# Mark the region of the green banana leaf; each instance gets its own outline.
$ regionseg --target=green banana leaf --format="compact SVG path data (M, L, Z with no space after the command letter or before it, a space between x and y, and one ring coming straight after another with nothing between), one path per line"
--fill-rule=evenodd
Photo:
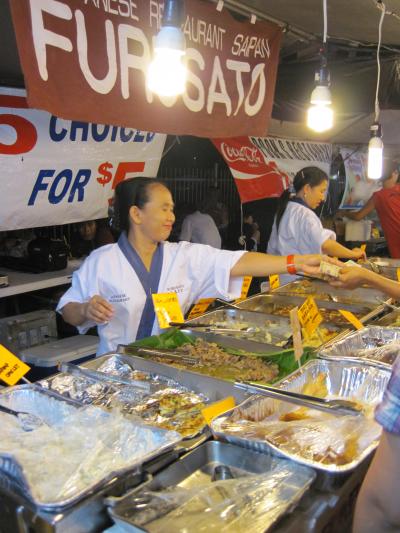
M279 374L272 382L279 381L299 368L299 363L295 359L293 349L288 349L271 353L270 352L262 353L252 353L241 350L221 346L225 351L233 355L252 357L261 357L265 362L269 361L278 365L279 369ZM166 332L159 335L145 338L128 345L133 347L138 346L161 349L174 349L189 343L194 345L195 339L187 335L177 328L171 328ZM236 379L230 375L229 368L220 368L214 370L210 368L209 373L215 377L223 378L232 380ZM304 364L315 357L311 348L305 347L300 362L300 366Z

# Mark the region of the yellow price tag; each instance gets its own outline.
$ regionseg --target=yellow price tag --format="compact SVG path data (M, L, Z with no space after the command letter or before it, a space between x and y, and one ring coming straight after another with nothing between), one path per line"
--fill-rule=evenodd
M160 293L156 294L152 294L153 304L160 328L163 329L168 328L170 322L178 322L183 323L184 319L182 311L179 302L178 297L176 293Z
M0 345L0 379L4 381L7 384L12 386L16 384L30 369L28 365L23 362L2 345Z
M244 300L247 296L251 284L252 278L252 276L245 276L243 279L242 289L241 290L241 294L240 298Z
M299 309L298 314L299 320L303 328L305 329L307 336L311 337L314 332L323 320L322 316L319 311L318 307L312 297L308 297Z
M362 329L365 327L361 322L352 312L344 310L339 310L339 311L343 317L347 320L357 329Z
M192 308L188 316L188 320L189 319L195 318L205 313L208 308L213 302L216 299L212 298L203 298L205 299L201 299L197 302L195 304Z
M397 274L397 279L400 283L400 268L397 268L396 272Z
M202 414L206 421L208 426L214 418L223 413L235 407L235 401L234 397L230 396L229 397L213 403L202 409Z
M270 289L273 290L274 290L280 287L280 280L279 275L270 275L269 278Z
M367 246L365 243L361 245L360 248L364 253L366 250L366 246Z

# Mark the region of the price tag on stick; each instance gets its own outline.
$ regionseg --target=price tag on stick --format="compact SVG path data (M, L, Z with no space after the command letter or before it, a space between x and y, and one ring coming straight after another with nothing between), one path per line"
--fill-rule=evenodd
M160 328L163 329L168 328L170 322L178 322L183 323L184 319L177 295L176 293L160 293L154 294L152 296L155 312L157 317Z
M299 309L298 314L299 320L307 335L307 336L311 337L323 320L321 313L320 313L317 305L312 297L308 297Z
M14 386L31 368L23 362L2 345L0 345L0 379L8 385Z
M397 279L400 283L400 268L397 268L396 272L397 274Z
M297 306L290 311L290 320L293 337L294 354L296 361L298 361L300 367L300 360L304 352L302 342L301 332L301 328L298 315L299 310Z
M213 403L209 405L202 409L202 414L206 421L208 426L214 418L223 413L235 407L235 398L231 396Z
M242 286L240 299L239 297L234 303L239 302L245 299L246 299L247 295L248 294L252 279L252 276L244 276Z

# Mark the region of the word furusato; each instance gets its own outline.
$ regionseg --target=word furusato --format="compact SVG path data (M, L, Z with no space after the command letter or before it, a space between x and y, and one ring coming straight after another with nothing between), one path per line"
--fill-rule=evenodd
M48 50L52 48L74 56L86 83L98 94L105 95L117 89L125 100L132 98L132 84L142 84L152 57L152 36L146 34L138 23L139 18L135 13L137 3L125 1L85 1L81 9L73 9L66 3L59 0L30 0L34 49L40 76L46 82L49 78ZM186 91L180 97L157 97L149 89L144 88L145 98L150 105L156 97L166 107L172 107L179 98L187 109L193 112L205 110L210 115L218 105L223 108L227 116L234 116L241 112L253 117L261 110L266 96L267 74L266 58L271 54L267 39L239 34L235 37L230 53L232 58L220 59L224 30L218 27L209 29L206 25L187 20L184 28L189 45L186 50L186 62L188 70ZM94 73L90 65L91 50L86 12L90 8L98 10L106 5L107 17L103 27L99 26L96 31L104 33L103 64L107 66L107 72L100 77ZM196 41L208 48L213 48L212 64L208 64L204 55L190 44L196 45ZM70 38L54 25L57 19L62 20Z

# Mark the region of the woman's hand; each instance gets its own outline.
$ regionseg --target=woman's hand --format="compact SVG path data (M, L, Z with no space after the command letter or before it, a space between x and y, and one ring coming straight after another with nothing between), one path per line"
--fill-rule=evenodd
M355 248L351 250L353 255L352 259L357 260L361 259L365 261L367 258L365 250L363 250L360 248Z
M94 295L89 301L84 304L84 315L86 320L94 321L98 324L102 324L110 321L114 313L114 309L112 305L106 300L98 295Z
M336 265L342 267L344 264L336 259L328 256L317 254L313 254L309 255L295 255L294 259L296 270L300 272L311 275L320 275L320 265L321 261L325 261Z

